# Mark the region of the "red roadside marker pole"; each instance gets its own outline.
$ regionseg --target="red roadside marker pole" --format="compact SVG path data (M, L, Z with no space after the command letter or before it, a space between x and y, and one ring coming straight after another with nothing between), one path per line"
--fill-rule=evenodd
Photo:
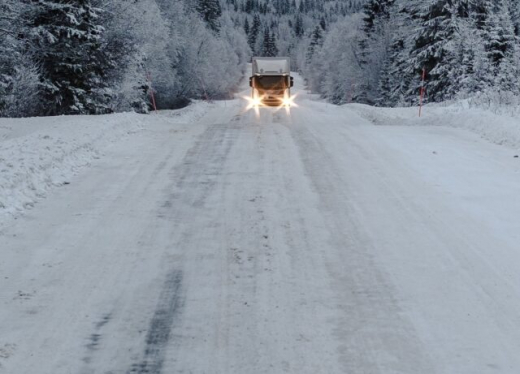
M147 76L149 84L149 90L152 102L153 107L155 112L157 113L157 109L156 104L154 93L152 85L151 76L149 72L148 71Z
M426 69L424 68L423 67L421 85L420 94L419 113L419 117L421 117L422 113L422 109L425 92L425 85L426 73Z

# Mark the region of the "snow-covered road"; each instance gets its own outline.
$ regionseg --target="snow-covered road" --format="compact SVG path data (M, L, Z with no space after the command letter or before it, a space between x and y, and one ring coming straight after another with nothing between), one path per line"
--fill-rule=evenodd
M30 210L5 225L0 233L0 373L18 374L227 373L471 374L520 373L520 163L507 148L491 144L464 130L436 127L374 126L347 107L337 107L313 100L302 91L291 113L262 108L259 118L239 100L212 104L202 118L182 124L169 112L153 115L140 130L114 143L66 185L53 189Z

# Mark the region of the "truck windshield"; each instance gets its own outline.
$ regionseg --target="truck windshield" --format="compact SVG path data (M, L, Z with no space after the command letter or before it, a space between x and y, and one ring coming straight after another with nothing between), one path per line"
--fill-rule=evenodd
M286 87L285 80L286 82L285 76L258 76L260 77L256 77L256 84L257 88L263 89L266 90L278 89L282 89Z

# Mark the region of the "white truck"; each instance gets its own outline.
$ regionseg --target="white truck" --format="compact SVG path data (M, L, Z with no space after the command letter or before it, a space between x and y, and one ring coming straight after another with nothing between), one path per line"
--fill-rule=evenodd
M259 106L263 105L268 106L290 106L291 100L290 88L293 87L293 77L290 76L290 59L287 57L253 57L252 62L252 75L250 78L250 86L252 89L252 99L254 104Z

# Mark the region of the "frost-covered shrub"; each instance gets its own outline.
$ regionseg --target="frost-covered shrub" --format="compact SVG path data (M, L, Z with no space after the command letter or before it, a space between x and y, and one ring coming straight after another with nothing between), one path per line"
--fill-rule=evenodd
M356 15L347 17L344 21L335 24L326 36L321 47L315 47L314 53L310 59L304 66L304 71L309 83L309 87L333 103L339 104L351 101L359 94L359 86L363 81L364 75L359 63L355 48L359 39L360 31L360 17Z
M15 67L9 76L5 75L0 81L0 103L0 116L11 117L19 117L36 115L38 113L39 99L39 72L37 67L26 57L21 57L18 61L19 64Z

